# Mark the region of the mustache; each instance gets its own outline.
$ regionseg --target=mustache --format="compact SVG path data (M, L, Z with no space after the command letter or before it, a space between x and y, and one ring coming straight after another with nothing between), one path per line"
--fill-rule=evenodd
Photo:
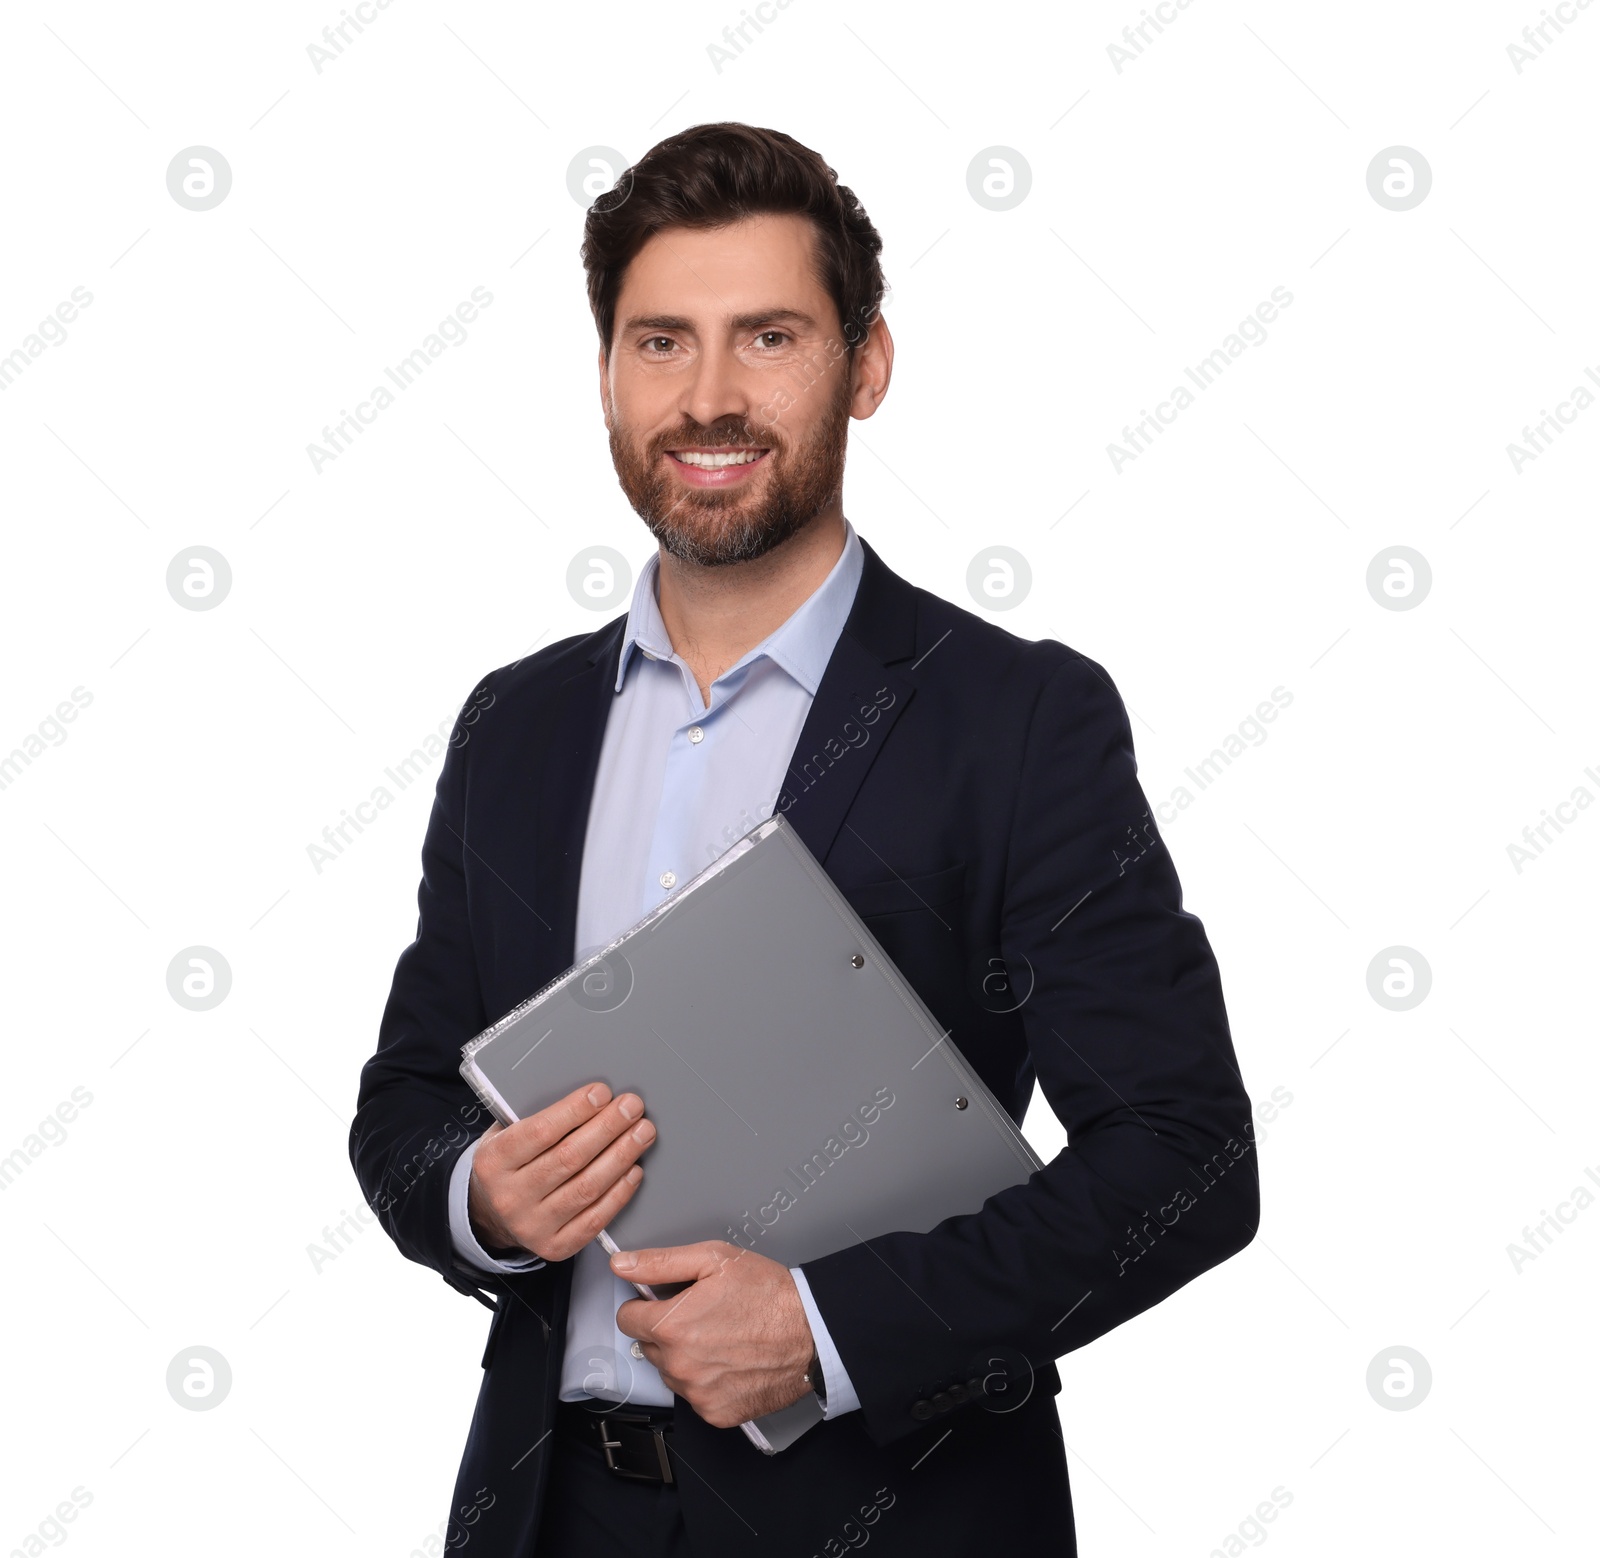
M774 436L755 437L748 424L740 422L729 426L702 427L698 425L653 439L649 448L653 455L670 450L721 448L750 449L781 449L782 441Z

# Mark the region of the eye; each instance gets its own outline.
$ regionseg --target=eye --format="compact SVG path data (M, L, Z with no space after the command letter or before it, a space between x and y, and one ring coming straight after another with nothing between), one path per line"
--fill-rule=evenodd
M647 350L655 350L658 346L669 351L673 344L672 339L665 336L648 337L644 344Z
M761 332L756 337L757 343L765 343L770 338L774 338L773 345L791 339L786 332L774 329Z

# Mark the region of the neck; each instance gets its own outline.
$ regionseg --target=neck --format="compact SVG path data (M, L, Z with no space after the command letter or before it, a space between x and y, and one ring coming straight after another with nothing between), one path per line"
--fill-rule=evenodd
M709 701L711 682L785 622L823 582L842 553L845 537L844 513L837 507L824 511L793 536L763 556L746 562L713 567L687 562L661 550L658 580L658 607L675 651L691 667L704 700Z

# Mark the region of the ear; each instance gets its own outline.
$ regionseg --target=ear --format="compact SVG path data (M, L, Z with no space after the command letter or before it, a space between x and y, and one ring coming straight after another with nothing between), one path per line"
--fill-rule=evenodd
M892 374L894 345L886 322L881 312L875 316L865 339L852 353L850 364L852 389L849 410L851 417L863 420L873 415L887 392Z
M598 349L598 382L603 418L607 431L611 432L611 426L607 355L603 346Z

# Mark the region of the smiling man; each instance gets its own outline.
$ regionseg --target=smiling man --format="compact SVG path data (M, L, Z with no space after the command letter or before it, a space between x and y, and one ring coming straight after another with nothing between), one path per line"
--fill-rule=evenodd
M1054 1360L1153 1305L1251 1240L1259 1207L1249 1102L1236 1068L1215 959L1149 819L1122 702L1103 668L1055 640L1024 641L895 574L844 516L842 487L849 421L875 414L894 366L876 229L821 157L779 132L723 123L692 128L657 145L588 211L583 256L599 343L599 398L621 487L658 544L624 617L489 674L462 708L424 842L418 937L400 958L374 1056L363 1071L350 1152L366 1196L403 1252L494 1307L481 1392L456 1487L449 1546L503 1555L813 1555L865 1544L886 1555L1075 1550ZM1012 1118L1021 1123L1037 1079L1070 1144L1031 1178L925 1233L892 1232L792 1269L720 1240L607 1258L595 1239L648 1174L649 1101L595 1084L504 1130L486 1117L457 1072L461 1043L636 921L774 809L784 814ZM787 1450L763 1457L736 1426L813 1393L825 1419ZM687 1285L670 1299L640 1300L628 1281ZM1138 1382L1161 1411L1159 1378Z

